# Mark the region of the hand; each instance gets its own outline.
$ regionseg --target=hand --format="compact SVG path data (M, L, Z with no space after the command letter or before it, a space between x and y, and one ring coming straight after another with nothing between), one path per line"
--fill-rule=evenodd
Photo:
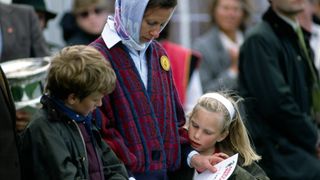
M223 153L216 153L210 156L206 156L198 154L193 156L191 160L191 166L195 168L198 172L202 172L208 169L210 171L214 173L218 170L212 165L214 165L218 163L227 158L229 156Z
M29 114L28 112L21 110L17 110L16 113L16 129L19 133L20 132L25 129L25 128L29 122L31 118L30 112Z
M223 153L214 153L213 156L219 157L223 159L226 159L230 157L226 154L224 153ZM220 161L219 160L219 162L220 162Z

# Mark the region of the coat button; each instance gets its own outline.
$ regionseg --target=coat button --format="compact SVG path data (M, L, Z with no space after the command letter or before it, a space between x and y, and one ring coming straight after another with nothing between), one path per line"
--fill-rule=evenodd
M297 58L298 61L301 61L302 59L300 55L298 55Z
M81 157L81 160L84 161L85 161L85 157Z

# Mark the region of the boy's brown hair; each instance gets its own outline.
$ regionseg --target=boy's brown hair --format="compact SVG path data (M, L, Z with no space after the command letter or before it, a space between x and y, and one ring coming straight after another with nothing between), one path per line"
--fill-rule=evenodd
M58 54L54 56L49 68L49 70L46 81L46 86L45 91L51 95L52 95L63 100L73 93L81 100L86 97L92 93L96 92L100 92L104 94L109 94L114 90L116 82L116 75L109 62L105 59L101 53L91 46L79 45L69 46L62 49Z

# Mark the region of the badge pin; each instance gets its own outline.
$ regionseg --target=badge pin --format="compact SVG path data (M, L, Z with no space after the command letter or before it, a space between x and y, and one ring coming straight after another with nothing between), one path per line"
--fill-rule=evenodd
M161 66L165 71L169 71L170 67L170 62L167 56L161 56L160 61Z

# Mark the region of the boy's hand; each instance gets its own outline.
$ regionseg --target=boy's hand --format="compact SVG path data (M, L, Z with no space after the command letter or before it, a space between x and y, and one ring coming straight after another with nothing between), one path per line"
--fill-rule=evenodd
M218 170L213 166L216 164L229 157L227 155L223 153L216 153L214 154L210 156L206 156L198 154L193 156L191 160L191 166L195 168L198 172L202 172L208 169L210 171L214 173Z
M29 122L31 118L30 112L29 114L28 112L21 110L17 110L16 113L16 130L19 132L23 131Z

